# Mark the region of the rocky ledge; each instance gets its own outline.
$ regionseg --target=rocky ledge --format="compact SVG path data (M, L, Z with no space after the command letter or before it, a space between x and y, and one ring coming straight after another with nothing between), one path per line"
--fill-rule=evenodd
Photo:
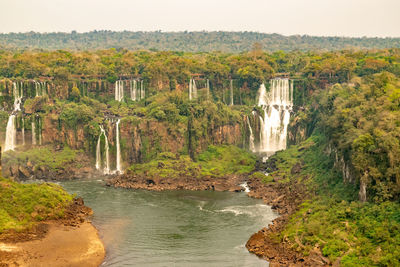
M149 178L140 176L133 174L125 174L123 175L117 176L107 180L106 183L109 186L132 189L141 189L157 191L170 190L209 190L222 191L239 192L245 190L240 185L246 177L238 175L231 175L218 178L204 177L183 177L178 179L172 178Z

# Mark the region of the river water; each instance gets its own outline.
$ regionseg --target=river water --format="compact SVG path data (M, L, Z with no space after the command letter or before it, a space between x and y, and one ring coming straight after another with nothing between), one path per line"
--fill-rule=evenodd
M278 215L268 206L263 204L262 201L250 198L244 193L201 191L171 191L157 192L137 190L118 189L104 186L103 180L76 180L61 183L68 191L84 198L85 204L94 210L93 223L98 229L101 237L106 247L107 254L102 266L268 266L267 262L249 253L245 247L245 243L252 234L270 223Z

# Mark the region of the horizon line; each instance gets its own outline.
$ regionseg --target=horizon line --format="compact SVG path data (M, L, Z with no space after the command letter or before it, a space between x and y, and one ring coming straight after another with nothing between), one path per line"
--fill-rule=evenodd
M324 35L298 34L290 34L288 35L275 32L271 33L252 30L247 31L247 30L243 31L221 30L188 30L166 31L160 29L158 30L111 30L103 29L99 30L95 29L90 31L82 31L72 30L68 32L66 31L54 31L50 32L42 31L44 32L38 31L34 31L34 30L22 32L0 32L0 35L17 34L26 34L30 33L41 34L73 34L71 33L84 34L98 32L110 32L121 33L125 32L138 33L195 33L214 33L218 32L233 33L253 33L269 35L278 35L286 37L292 37L296 36L305 37L303 36L310 37L325 38L329 37L340 38L352 38L361 39L365 38L374 39L399 39L400 36L381 36L383 37L375 36L369 36L365 35L361 36L332 35Z

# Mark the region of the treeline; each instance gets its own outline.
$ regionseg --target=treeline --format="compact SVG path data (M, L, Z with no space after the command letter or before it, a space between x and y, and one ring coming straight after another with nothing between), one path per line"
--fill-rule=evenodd
M68 80L73 75L82 76L87 79L94 78L104 79L113 82L123 76L139 77L155 84L162 82L168 87L175 88L176 84L182 84L188 81L193 74L198 74L214 83L220 84L229 79L239 80L241 85L258 87L260 83L282 73L288 74L293 78L311 78L329 83L342 82L348 82L352 76L362 76L379 72L385 70L400 75L400 49L389 49L373 51L350 51L346 50L334 52L292 52L286 53L281 51L270 53L256 48L250 51L238 54L230 54L218 52L212 53L166 52L155 52L143 50L133 52L123 49L112 49L89 52L70 52L62 50L35 52L30 51L20 52L13 52L5 50L0 50L0 77L13 78L19 77L29 79L34 79L40 77L50 77L60 80Z
M299 50L300 51L323 50L328 51L354 48L357 49L371 49L400 48L400 38L370 38L364 37L360 38L338 37L320 37L304 35L299 35L285 36L278 34L269 34L254 32L226 32L222 31L208 32L204 31L200 32L163 32L159 31L151 32L136 32L124 31L120 32L108 31L95 31L84 33L78 33L74 31L70 33L39 33L33 32L0 34L0 47L11 49L43 49L56 50L60 49L73 50L90 50L114 48L124 48L130 50L150 49L156 51L180 51L193 52L220 51L228 53L236 53L251 50L254 43L258 43L267 51L273 52L278 50L289 51Z

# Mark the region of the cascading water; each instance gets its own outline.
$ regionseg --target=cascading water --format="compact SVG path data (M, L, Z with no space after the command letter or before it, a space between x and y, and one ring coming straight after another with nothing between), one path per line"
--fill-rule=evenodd
M137 82L136 80L132 80L130 83L130 87L131 99L132 101L136 101L137 99Z
M20 87L18 87L16 82L14 82L13 85L14 105L14 109L9 117L6 129L6 136L4 148L4 151L13 150L15 149L16 145L16 114L21 110L21 106L23 94L23 89L22 82Z
M142 79L141 81L140 95L140 99L144 99L145 97L145 93L144 82Z
M191 79L189 85L189 100L196 99L197 97L197 87L194 79Z
M32 139L32 145L36 145L36 134L35 127L35 123L34 118L31 123Z
M40 96L44 96L46 93L46 83L44 82L39 82L35 81L35 95L36 97Z
M119 126L120 120L119 118L116 124L116 151L117 149L116 156L116 172L120 174L122 174L123 173L121 165L121 158L120 145L119 130Z
M254 152L256 151L255 149L254 136L252 128L248 117L246 117L248 126L249 128L250 135L249 140L249 147L250 151Z
M115 82L115 100L120 102L120 100L121 102L124 96L124 82L121 80L119 80Z
M276 152L276 151L286 149L287 128L290 120L290 111L292 110L293 102L293 84L287 79L278 79L270 80L270 90L267 94L266 88L264 84L261 85L259 91L259 97L258 106L262 107L264 114L264 119L259 115L260 123L260 137L259 152L269 154Z
M96 149L96 169L100 171L102 163L101 158L101 136L103 135L105 139L105 157L103 161L103 174L108 174L110 173L109 154L109 148L107 136L103 127L100 124L100 130L101 130L100 134L98 138Z

